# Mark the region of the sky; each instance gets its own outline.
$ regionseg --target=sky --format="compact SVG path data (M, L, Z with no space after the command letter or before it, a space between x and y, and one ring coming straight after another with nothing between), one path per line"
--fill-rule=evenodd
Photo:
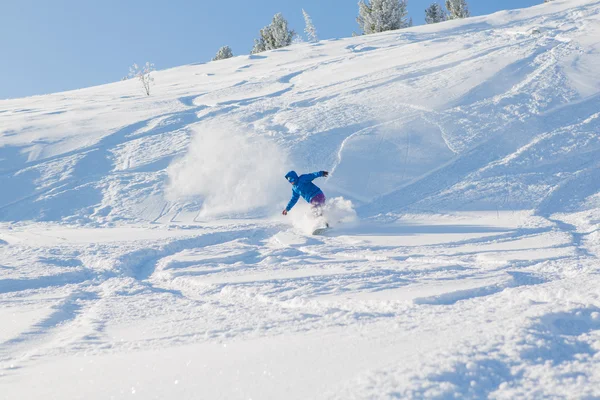
M0 99L15 98L82 88L117 81L124 77L133 63L143 64L147 61L153 62L158 70L193 63L209 61L222 45L230 45L235 55L248 54L260 29L269 24L274 14L281 11L296 32L303 32L304 24L301 9L305 9L312 18L320 40L352 36L352 32L360 32L355 20L358 8L356 0L235 0L223 1L189 0L0 0ZM522 8L542 3L542 0L467 0L472 16L483 15L505 9ZM424 9L434 0L408 0L409 14L417 25L424 24Z

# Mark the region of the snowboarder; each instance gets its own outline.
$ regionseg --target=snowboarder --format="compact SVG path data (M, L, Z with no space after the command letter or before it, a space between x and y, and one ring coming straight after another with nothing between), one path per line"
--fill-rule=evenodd
M313 207L313 211L316 216L320 216L322 214L322 210L321 210L325 203L325 196L319 187L318 187L312 182L315 178L322 177L327 177L329 173L326 171L321 171L298 176L295 171L290 171L284 176L292 185L292 197L287 206L281 214L286 215L295 205L301 195Z

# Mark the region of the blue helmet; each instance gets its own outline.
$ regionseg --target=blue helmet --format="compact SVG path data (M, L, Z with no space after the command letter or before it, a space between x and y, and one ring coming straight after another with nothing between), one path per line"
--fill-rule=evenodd
M285 177L290 183L294 183L298 180L298 176L296 172L294 171L289 171L285 176Z

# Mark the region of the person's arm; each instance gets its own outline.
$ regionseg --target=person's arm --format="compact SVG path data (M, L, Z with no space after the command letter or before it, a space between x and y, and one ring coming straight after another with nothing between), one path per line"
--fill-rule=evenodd
M315 172L304 175L304 176L308 178L309 181L311 181L317 178L322 177L327 177L329 173L326 171L318 171L320 172Z
M285 215L293 208L299 199L300 195L295 191L292 191L292 197L287 206L283 211L282 214Z

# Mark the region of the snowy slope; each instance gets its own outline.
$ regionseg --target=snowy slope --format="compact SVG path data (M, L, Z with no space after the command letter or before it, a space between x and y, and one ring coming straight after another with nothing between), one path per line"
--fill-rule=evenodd
M374 35L296 45L271 52L156 72L151 96L147 98L136 80L49 95L0 102L0 399L45 398L273 398L570 397L600 396L600 298L598 273L600 249L600 0L558 0L536 7ZM283 176L292 167L299 171L330 170L331 177L318 183L334 201L330 217L359 216L353 223L338 224L326 237L307 236L302 203L285 219L279 215L291 192Z

